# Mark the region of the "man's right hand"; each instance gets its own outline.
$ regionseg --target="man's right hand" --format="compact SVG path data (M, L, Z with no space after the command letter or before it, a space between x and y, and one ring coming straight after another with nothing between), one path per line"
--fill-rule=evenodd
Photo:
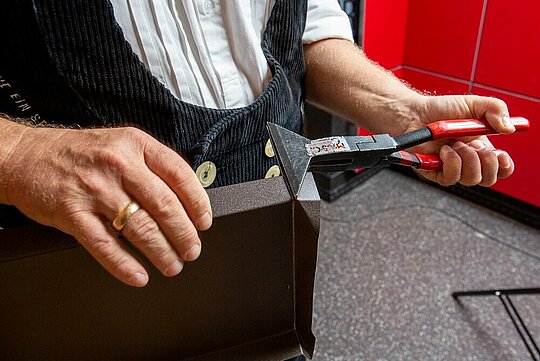
M55 227L74 236L83 246L103 267L120 280L132 286L143 287L148 281L148 275L145 269L128 251L110 228L111 220L132 201L140 204L140 210L134 213L122 230L123 237L135 246L166 276L176 276L182 269L185 261L193 261L199 256L202 246L196 230L206 230L211 226L212 216L209 198L189 165L175 152L144 132L134 128L115 128L83 130L48 128L34 128L18 125L9 126L2 120L2 137L10 136L11 142L8 151L0 155L0 202L15 206L29 217L40 223Z

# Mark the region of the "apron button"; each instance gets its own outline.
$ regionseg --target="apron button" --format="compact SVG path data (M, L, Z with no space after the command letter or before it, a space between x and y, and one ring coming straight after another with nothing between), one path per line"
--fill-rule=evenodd
M273 165L275 166L270 167L265 176L265 178L269 178L276 177L281 175L280 169L278 165Z
M196 175L200 182L203 187L206 188L210 186L214 181L216 177L217 173L217 171L216 167L214 163L210 161L206 161L199 166L196 171Z
M270 139L267 140L265 147L265 153L267 157L271 158L275 156L275 153Z

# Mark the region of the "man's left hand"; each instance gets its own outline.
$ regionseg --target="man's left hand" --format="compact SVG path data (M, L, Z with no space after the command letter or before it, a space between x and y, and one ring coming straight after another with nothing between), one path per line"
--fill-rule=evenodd
M510 156L504 151L496 149L486 136L480 136L433 141L418 146L412 149L417 153L434 154L438 153L443 163L443 171L417 171L422 177L445 186L457 183L468 186L478 185L488 187L493 185L497 180L509 177L514 172L514 163ZM453 119L465 119L469 118L484 119L499 133L508 134L512 133L516 130L510 121L508 109L505 103L500 99L470 95L461 96L426 96L419 98L419 119L410 122L407 131L415 130L423 127L427 124L435 121Z

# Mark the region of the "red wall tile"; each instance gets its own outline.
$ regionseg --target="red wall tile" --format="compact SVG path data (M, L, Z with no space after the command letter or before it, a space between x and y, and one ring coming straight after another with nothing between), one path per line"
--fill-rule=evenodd
M404 80L414 88L420 91L427 92L438 95L459 94L466 94L468 91L468 83L463 83L438 76L427 74L413 70L413 69L402 68L397 72L393 72L398 77Z
M400 67L396 69L393 72L394 75L399 78L405 80L405 78L404 78L406 70L404 68Z
M540 167L538 167L538 158L536 150L540 136L540 101L534 101L504 94L498 92L475 87L473 90L474 94L492 96L502 99L508 104L511 116L522 116L528 118L531 123L531 129L526 132L513 134L509 136L490 136L492 143L498 148L506 150L512 157L515 163L516 168L514 174L509 178L505 180L499 180L493 189L505 194L540 207Z
M481 45L475 82L540 98L540 38L540 0L521 0L517 1L501 0L489 0L486 18Z
M407 31L405 46L405 64L411 66L444 74L466 80L470 80L484 0L411 0L409 4Z
M408 0L365 0L365 7L364 44L363 43L364 50L369 57L383 66L388 69L403 64L403 59L405 39L407 16Z

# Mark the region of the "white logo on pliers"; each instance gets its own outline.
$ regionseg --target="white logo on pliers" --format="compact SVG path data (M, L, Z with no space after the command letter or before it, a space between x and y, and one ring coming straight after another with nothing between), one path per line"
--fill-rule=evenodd
M309 156L313 156L323 154L328 154L338 152L349 151L350 148L344 137L338 136L322 138L313 140L312 139L311 143L305 145L306 149Z

